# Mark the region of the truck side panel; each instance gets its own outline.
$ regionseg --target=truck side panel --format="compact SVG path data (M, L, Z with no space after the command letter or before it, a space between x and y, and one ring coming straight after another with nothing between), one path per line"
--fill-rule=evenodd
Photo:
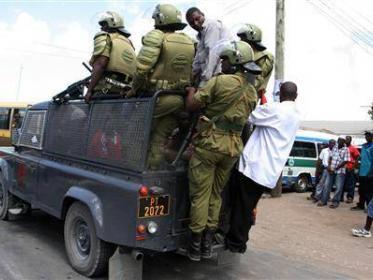
M134 246L136 230L136 221L137 197L139 184L130 182L108 174L107 175L60 163L48 160L42 160L40 164L40 178L38 190L38 200L42 209L51 214L60 218L64 218L64 202L74 200L78 200L86 204L90 211L96 223L97 234L100 238L106 241L127 246Z

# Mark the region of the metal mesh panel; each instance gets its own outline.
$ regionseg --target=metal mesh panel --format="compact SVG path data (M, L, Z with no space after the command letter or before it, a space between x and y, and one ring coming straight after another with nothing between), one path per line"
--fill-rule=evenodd
M88 129L89 105L81 103L79 104L73 104L61 105L51 104L48 109L49 113L48 118L46 141L44 150L46 151L79 158L85 158L86 148L86 140Z
M147 143L148 134L150 129L150 122L152 110L152 103L149 99L136 102L119 102L95 104L92 112L89 133L87 155L88 159L107 164L118 166L127 169L139 171L143 170L146 161Z
M22 132L19 138L19 145L22 146L30 147L38 149L42 149L43 136L46 111L33 111L29 110L26 115L24 123L22 127Z

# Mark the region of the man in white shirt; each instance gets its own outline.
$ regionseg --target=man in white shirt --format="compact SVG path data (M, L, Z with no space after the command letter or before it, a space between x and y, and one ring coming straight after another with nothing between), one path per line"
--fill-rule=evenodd
M196 87L200 87L205 83L213 76L221 72L220 59L216 52L212 51L218 44L220 42L233 39L232 35L226 27L218 20L206 19L203 13L196 7L192 7L187 10L186 14L186 18L190 26L198 32L197 38L198 42L196 53L193 63L192 71Z
M322 150L319 156L319 160L321 161L321 165L322 171L321 177L316 187L315 194L312 198L314 202L316 202L320 200L323 189L327 180L328 176L329 173L327 169L329 164L329 158L330 160L332 150L336 143L335 139L330 139L327 147L323 149Z
M229 251L243 253L246 251L246 243L248 240L248 233L252 224L252 218L251 213L256 206L266 187L267 188L273 189L276 185L278 179L289 155L300 123L300 114L295 105L295 100L297 96L297 87L295 83L291 82L284 82L280 88L280 103L268 103L263 105L259 105L251 114L249 118L249 122L256 126L245 147L239 161L238 183L235 187L233 191L230 226L229 232L226 236L226 246Z

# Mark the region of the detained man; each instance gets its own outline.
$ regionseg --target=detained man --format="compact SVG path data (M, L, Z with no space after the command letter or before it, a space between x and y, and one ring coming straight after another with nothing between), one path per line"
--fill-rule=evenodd
M221 71L220 59L212 49L220 43L226 41L232 40L233 38L231 34L221 21L212 19L207 19L202 11L195 7L190 7L186 13L186 18L189 25L198 32L197 38L198 40L197 48L192 68L194 83L194 87L201 87L214 76L220 73Z
M280 103L269 103L257 106L248 119L249 122L256 126L244 149L239 161L238 183L233 192L230 224L230 228L225 240L227 249L233 252L244 253L246 250L246 244L248 240L248 234L253 222L251 213L256 206L261 196L266 188L274 189L284 167L291 150L300 122L300 114L295 105L295 100L297 97L297 87L295 83L291 82L284 82L280 88Z

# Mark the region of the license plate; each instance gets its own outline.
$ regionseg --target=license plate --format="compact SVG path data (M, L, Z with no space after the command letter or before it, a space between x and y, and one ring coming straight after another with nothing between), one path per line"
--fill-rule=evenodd
M165 216L169 214L169 211L170 199L169 195L164 195L162 196L155 196L149 197L139 198L139 203L138 218L145 218L154 217Z

